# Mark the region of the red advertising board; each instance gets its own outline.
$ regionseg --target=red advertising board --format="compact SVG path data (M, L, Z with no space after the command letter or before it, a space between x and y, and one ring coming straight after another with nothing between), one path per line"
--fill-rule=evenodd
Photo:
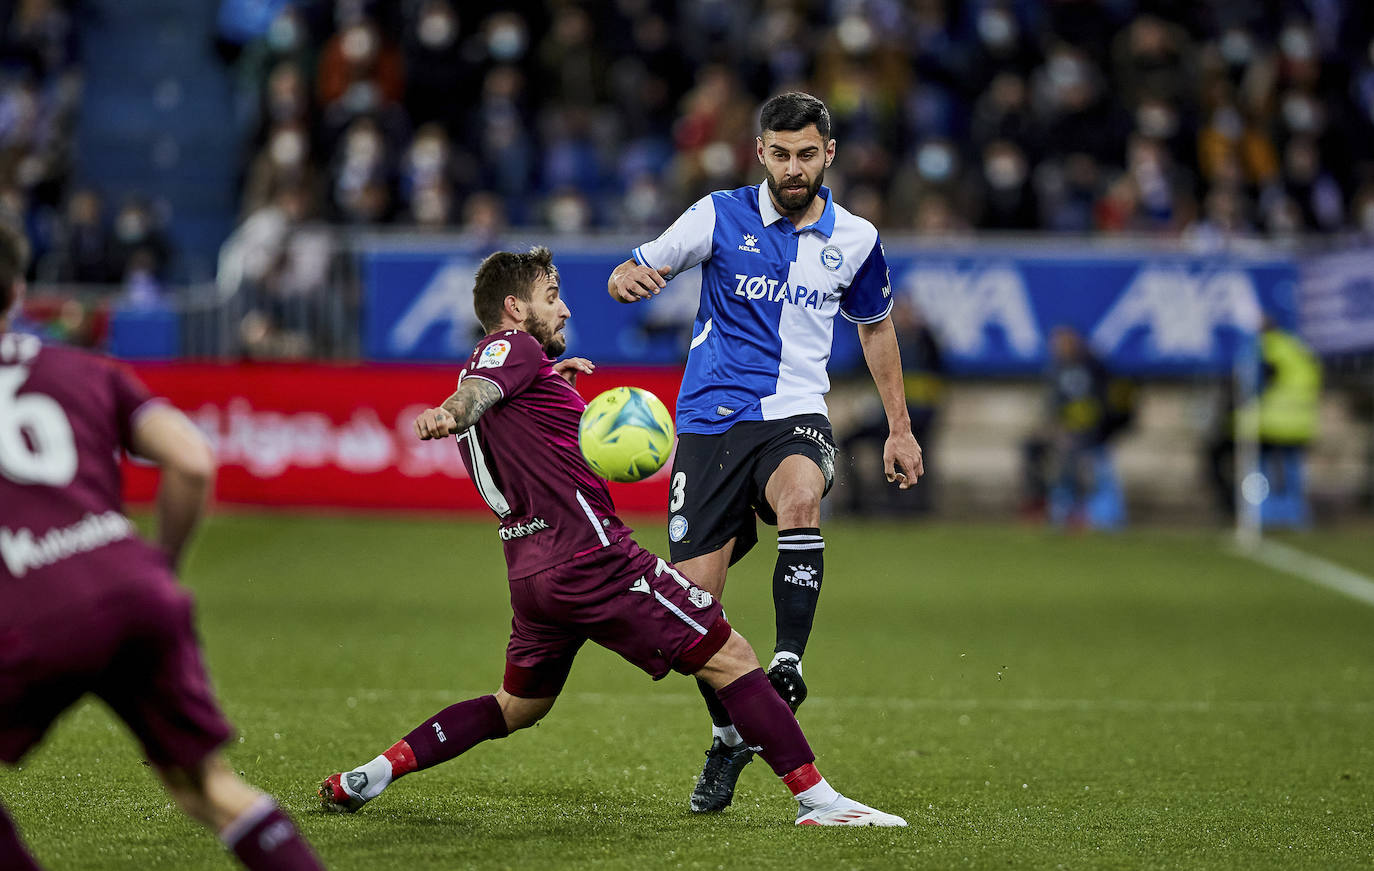
M457 509L488 510L468 479L453 441L421 442L413 436L412 421L421 410L438 404L453 392L457 371L452 367L407 365L221 364L140 364L134 367L153 392L182 409L210 439L220 463L215 493L218 502L250 505L332 507L368 509ZM672 409L681 378L680 369L613 368L578 377L578 389L587 399L614 386L633 385L652 390ZM623 511L665 511L668 466L642 483L610 485L618 508ZM129 463L125 496L132 504L151 500L155 493L156 471Z

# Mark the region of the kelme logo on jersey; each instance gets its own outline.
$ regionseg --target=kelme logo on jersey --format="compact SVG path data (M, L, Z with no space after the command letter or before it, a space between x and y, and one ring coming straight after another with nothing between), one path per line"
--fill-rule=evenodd
M682 541L688 530L688 520L683 516L679 514L673 516L670 520L668 529L671 541L676 542Z
M837 246L831 245L826 245L819 254L821 264L831 271L837 271L842 265L844 260L842 251Z
M785 302L818 310L831 298L838 299L839 295L809 289L800 285L792 285L774 278L736 274L737 285L733 295L752 301Z
M743 244L738 246L738 250L754 253L762 253L757 246L757 237L752 234L745 234L743 238Z

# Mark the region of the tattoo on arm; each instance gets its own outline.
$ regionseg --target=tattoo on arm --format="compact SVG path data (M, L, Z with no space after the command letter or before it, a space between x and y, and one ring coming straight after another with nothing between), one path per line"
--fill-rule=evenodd
M463 381L453 395L444 402L442 407L455 417L457 428L460 432L469 428L491 407L502 398L502 392L494 383L482 378L470 378Z

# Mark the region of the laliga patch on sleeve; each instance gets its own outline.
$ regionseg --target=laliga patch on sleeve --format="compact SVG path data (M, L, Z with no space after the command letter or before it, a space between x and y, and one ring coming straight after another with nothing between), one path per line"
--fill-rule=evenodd
M483 349L475 368L496 368L502 366L506 360L511 349L511 344L505 340L497 340L488 345Z

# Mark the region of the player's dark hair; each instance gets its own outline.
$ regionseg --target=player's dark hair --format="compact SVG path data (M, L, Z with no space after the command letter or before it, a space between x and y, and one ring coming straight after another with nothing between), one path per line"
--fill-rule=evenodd
M0 316L4 315L13 301L15 284L25 276L30 254L30 247L25 235L8 224L0 223Z
M552 252L546 247L538 246L526 253L498 252L489 255L480 265L476 275L474 289L474 310L484 330L489 333L499 328L505 298L510 294L525 302L531 302L534 282L540 278L558 274L552 260Z
M813 123L824 140L829 140L831 132L831 120L829 110L821 100L809 94L800 92L790 92L771 97L763 106L760 112L760 131L798 131Z

